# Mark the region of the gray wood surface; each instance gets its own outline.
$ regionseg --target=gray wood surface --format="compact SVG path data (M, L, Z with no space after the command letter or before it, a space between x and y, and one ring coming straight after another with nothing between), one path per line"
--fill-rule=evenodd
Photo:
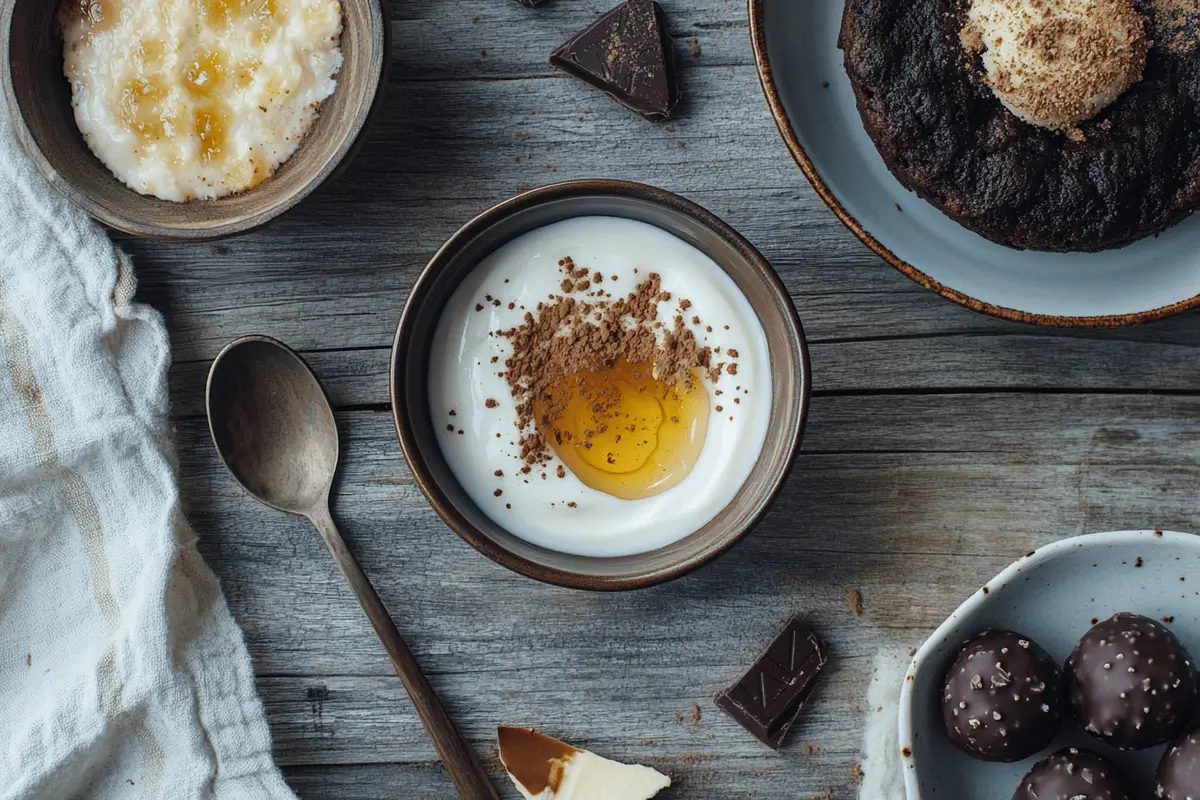
M672 798L852 798L865 710L861 706L873 654L884 644L915 645L965 597L1010 561L1038 545L1081 532L1134 527L1200 528L1196 490L1200 449L1200 317L1192 315L1141 328L1109 332L1039 330L980 317L925 292L876 259L821 205L780 142L761 98L741 0L663 0L680 40L687 100L675 122L652 126L544 66L547 53L615 0L556 0L536 11L507 0L392 0L395 48L387 108L349 173L291 215L261 233L219 244L183 247L122 239L138 262L142 298L164 311L176 348L172 387L185 499L204 554L220 577L254 658L281 765L302 798L434 798L454 795L371 629L311 528L244 499L214 457L202 419L202 386L208 361L235 335L266 332L305 353L329 386L344 434L344 464L333 514L462 729L498 778L494 725L530 724L610 756L652 763L678 779ZM425 504L400 455L387 406L386 353L406 294L420 266L460 223L522 188L585 175L644 180L684 194L729 219L772 260L794 297L812 346L815 394L803 451L779 503L749 540L712 566L673 584L630 595L594 596L539 585L496 567L458 540ZM782 753L768 752L714 708L711 696L738 675L789 615L804 611L833 644L836 660ZM855 618L844 599L848 588L862 589L866 611Z

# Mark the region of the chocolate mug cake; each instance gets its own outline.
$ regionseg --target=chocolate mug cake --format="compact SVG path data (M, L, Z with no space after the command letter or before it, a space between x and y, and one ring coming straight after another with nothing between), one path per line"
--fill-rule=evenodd
M1183 0L847 0L839 42L864 124L890 170L904 185L971 230L1008 247L1053 251L1095 251L1118 247L1164 230L1189 215L1200 201L1200 4Z

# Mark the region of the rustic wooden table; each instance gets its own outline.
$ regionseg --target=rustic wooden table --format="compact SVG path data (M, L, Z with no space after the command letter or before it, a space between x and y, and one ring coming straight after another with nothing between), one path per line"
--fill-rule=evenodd
M229 339L247 333L273 334L301 350L328 384L344 434L344 462L333 513L450 708L501 784L493 739L497 723L530 724L610 756L650 762L679 779L675 798L854 798L866 685L875 651L887 644L915 645L964 598L1011 560L1046 542L1087 531L1152 526L1199 530L1200 315L1113 332L1040 330L981 317L927 293L875 258L821 205L780 142L760 94L741 0L663 0L682 51L686 102L672 124L649 124L544 65L551 49L614 4L613 0L557 0L535 11L507 0L392 0L393 60L387 107L350 171L288 218L246 238L198 247L122 240L138 261L142 298L165 312L175 347L172 387L186 506L252 652L280 763L303 798L447 797L453 793L374 635L311 527L246 500L215 459L202 416L203 378L210 360ZM682 193L728 219L772 260L794 297L811 343L815 391L802 454L775 508L748 541L711 566L672 584L633 594L601 596L547 587L504 571L463 544L429 509L400 457L387 402L386 368L393 330L411 282L435 248L467 218L526 187L588 175L642 180ZM713 707L713 694L737 676L790 614L805 612L836 648L832 669L782 753L769 752ZM856 618L844 598L849 588L861 589L866 610Z

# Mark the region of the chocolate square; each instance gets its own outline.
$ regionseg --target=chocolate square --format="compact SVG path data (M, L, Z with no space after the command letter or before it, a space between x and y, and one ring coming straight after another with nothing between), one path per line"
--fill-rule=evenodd
M828 661L828 646L798 617L794 617L743 677L739 681L716 698L716 704L763 743L774 749L779 749L816 683L820 673Z
M663 10L655 0L627 0L552 53L550 64L603 91L628 108L650 119L667 119L679 101L674 40L668 35Z

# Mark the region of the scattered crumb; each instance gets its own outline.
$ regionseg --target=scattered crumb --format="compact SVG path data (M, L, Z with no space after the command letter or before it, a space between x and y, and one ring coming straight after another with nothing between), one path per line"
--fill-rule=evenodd
M822 80L821 85L823 89L827 89L831 86L829 81L823 81Z
M852 589L846 592L846 598L850 609L856 617L861 616L863 612L863 599L860 590L856 589Z
M499 469L494 472L495 477L504 477L504 471Z
M499 497L503 495L503 490L501 489L497 489L493 492L494 496Z
M1162 621L1167 624L1172 624L1176 618L1174 616L1162 616Z
M853 768L853 774L858 785L862 785L864 774L863 770L860 764L856 763Z
M1134 567L1138 568L1142 567L1144 564L1143 558L1139 556L1140 557L1137 557Z
M702 49L700 44L696 38L691 41L690 48L691 55L694 59L700 57L702 53Z
M32 667L32 654L33 653L29 652L26 657L26 662L28 667Z
M693 704L693 708L691 714L691 720L693 724L699 723L701 719L702 713L700 706L697 704Z
M499 406L499 402L493 398L488 398L485 402L485 406L489 409L493 409Z

